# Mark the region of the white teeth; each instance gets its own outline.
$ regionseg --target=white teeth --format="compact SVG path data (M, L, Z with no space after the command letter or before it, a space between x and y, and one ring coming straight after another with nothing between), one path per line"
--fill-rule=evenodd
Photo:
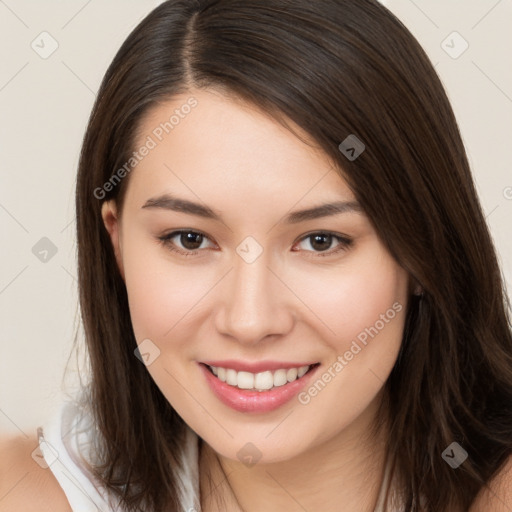
M288 382L292 382L292 381L296 380L298 373L298 369L296 368L292 368L287 371L287 378Z
M279 369L281 370L277 370L274 374L274 386L280 386L284 385L288 382L287 379L287 371L283 369Z
M244 372L242 371L237 373L237 386L242 389L253 389L254 385L254 374L248 372Z
M217 370L217 376L221 381L225 382L226 380L226 369L221 367L218 367Z
M274 383L273 382L273 376L271 371L267 371L256 374L254 381L254 388L258 390L267 390L272 388Z
M229 385L236 386L237 386L237 373L235 370L231 369L227 369L226 372L226 381Z
M305 365L307 366L303 366L298 369L298 375L299 379L301 377L308 371L309 367L309 366Z
M298 368L280 369L274 372L266 371L255 374L243 371L237 372L236 370L219 367L210 366L212 373L218 377L222 381L232 386L249 390L254 389L260 391L270 390L274 387L282 386L304 376L310 368L309 364Z

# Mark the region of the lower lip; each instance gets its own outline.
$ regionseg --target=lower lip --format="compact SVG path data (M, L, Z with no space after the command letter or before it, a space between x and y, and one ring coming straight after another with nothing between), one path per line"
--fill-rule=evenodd
M308 371L305 375L300 378L281 386L265 391L243 390L225 383L212 374L210 370L204 364L200 363L199 365L206 379L208 384L216 396L225 404L239 412L254 412L259 413L273 411L288 402L304 388L319 366L318 365Z

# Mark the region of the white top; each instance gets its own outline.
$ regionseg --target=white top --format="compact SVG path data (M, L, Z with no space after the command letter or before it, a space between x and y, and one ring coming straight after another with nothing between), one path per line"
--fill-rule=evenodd
M74 402L66 402L55 417L42 428L38 429L40 447L46 463L56 478L65 494L73 512L123 512L119 502L101 486L80 462L79 452L87 460L94 461L93 447L91 440L96 429L90 416ZM187 426L186 442L181 455L183 470L177 471L181 501L182 512L200 512L199 483L198 435ZM391 510L385 510L383 505L384 493L389 477L389 467L386 467L384 478L375 512L401 512L402 509L395 504Z

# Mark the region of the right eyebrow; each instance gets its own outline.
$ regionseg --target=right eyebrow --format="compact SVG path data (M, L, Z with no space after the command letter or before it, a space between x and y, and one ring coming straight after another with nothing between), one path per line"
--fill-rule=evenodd
M174 197L169 194L165 194L157 197L148 199L141 208L155 208L169 210L199 216L205 218L212 219L224 223L221 215L209 207L186 199ZM295 224L306 221L349 212L364 213L361 205L356 201L336 201L305 209L292 212L287 215L282 222L289 224Z

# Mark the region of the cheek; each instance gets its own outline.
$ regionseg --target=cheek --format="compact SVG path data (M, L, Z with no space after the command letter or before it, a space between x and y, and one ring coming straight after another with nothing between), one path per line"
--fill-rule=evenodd
M364 252L364 256L335 268L327 268L325 272L303 273L301 278L294 281L301 284L296 289L297 293L317 318L315 323L329 345L342 353L349 348L351 341L358 338L363 341L369 330L374 333L374 329L387 332L388 336L401 339L402 317L401 312L405 311L407 296L407 274L393 259L377 246L375 250Z
M139 242L134 236L133 240L126 240L123 260L125 271L125 280L128 294L130 313L135 336L139 343L142 339L148 338L159 342L179 324L200 301L206 290L214 284L213 276L202 275L201 271L193 275L183 267L171 262L165 257L165 249L156 246L157 242L143 240Z
M352 340L358 338L364 342L365 334L375 326L379 331L384 320L388 334L393 329L400 331L400 321L387 322L390 318L394 320L398 302L405 310L406 290L406 273L377 245L363 252L363 256L344 264L315 269L292 266L292 270L284 271L286 281L294 283L294 291L309 311L309 325L316 324L317 334L340 352L347 351ZM208 302L205 297L215 286L221 274L212 273L211 266L195 266L192 273L186 261L180 266L164 257L165 250L155 246L155 241L142 240L134 236L125 240L123 258L133 328L138 341L146 338L161 340L182 321L188 325L191 316L201 315L202 306Z
M339 428L338 421L328 411L337 410L344 422L354 419L372 402L382 388L394 365L401 345L407 304L407 273L388 255L378 247L352 265L340 268L339 272L326 275L325 282L316 278L316 289L323 293L309 293L310 306L312 310L320 312L324 332L323 341L330 352L319 378L298 398L301 404L314 408L326 426L326 430ZM316 325L322 325L317 320Z

